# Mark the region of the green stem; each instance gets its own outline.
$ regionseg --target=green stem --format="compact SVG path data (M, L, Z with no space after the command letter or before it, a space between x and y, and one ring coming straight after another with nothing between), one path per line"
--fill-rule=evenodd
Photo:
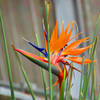
M74 69L70 68L70 74L68 79L67 80L66 87L67 85L66 90L65 100L68 98L68 100L71 100L72 97L71 96L70 91L72 79L72 76L73 72L72 74L73 70ZM71 63L71 66L73 66L73 63Z
M44 68L41 68L42 76L43 83L44 87L45 99L46 100L48 100L47 94L46 83L45 77L45 73L43 69ZM39 38L37 34L35 34L36 36L37 45L40 46L39 42ZM39 53L39 56L41 56L41 53Z
M69 85L69 91L70 91L72 79L72 75L73 69L71 67L70 71L71 69L70 74Z
M66 91L65 100L67 100L68 92L68 88L69 82L68 84L68 79L67 77L66 87Z
M86 82L88 78L89 68L89 64L87 65L85 65L84 68L86 71L84 74L84 79L83 81L82 92L84 96L86 88L87 83ZM84 97L83 96L83 98L84 98Z
M93 70L92 72L92 82L91 89L91 93L90 100L92 100L93 94L94 83L94 79ZM93 69L94 69L94 68L93 67Z
M84 65L84 59L86 58L83 57L81 71L82 69L81 77L80 86L79 99L80 100L82 100L82 95L81 97L82 91L82 83L83 77L83 73L84 69L83 71Z
M11 92L11 96L12 100L15 100L14 91L13 86L13 82L12 78L11 69L10 61L8 51L6 38L5 33L4 24L1 12L0 13L0 19L1 29L3 34L3 38L5 50L6 58L7 66L9 79L10 88Z
M93 44L94 42L95 40L95 42L94 46L90 49L90 55L91 57L89 58L92 58L92 62L94 58L94 53L96 48L96 44L97 40L96 35L99 28L99 25L98 25L100 21L100 16L99 14L96 25L96 29L95 29L92 41ZM87 97L88 90L90 78L93 67L93 62L90 64L90 66L89 73L87 78L86 87L85 91L84 92L84 96L86 100Z
M96 100L96 79L95 68L94 71L94 100Z
M91 73L93 69L93 65L94 55L96 47L97 42L97 38L96 38L94 46L92 51L93 51L91 55L92 55L92 62L90 64L90 68L87 81L86 90L84 96L86 100L87 96L89 85Z
M49 80L50 94L50 100L53 100L53 93L52 82L52 78L51 67L50 54L50 50L49 41L50 37L49 26L48 21L47 8L47 2L45 0L45 9L46 23L47 34L47 38L48 50L48 59L49 73Z
M69 82L68 91L68 100L72 100L71 97L70 91L71 87L72 80L72 76L73 72L72 74L73 70L71 67L70 72ZM70 65L73 66L73 63Z
M91 92L90 100L93 100L92 97L93 99L93 92L94 94L94 100L95 100L96 98L96 89L95 91L96 87L96 83L95 70L93 65L92 79Z
M100 100L100 88L98 92L97 100Z

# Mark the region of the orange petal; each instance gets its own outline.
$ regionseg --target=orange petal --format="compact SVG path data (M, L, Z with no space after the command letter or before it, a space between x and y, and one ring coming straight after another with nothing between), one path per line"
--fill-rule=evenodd
M56 22L56 24L52 33L50 41L50 52L53 45L58 38L58 22Z
M54 87L59 83L59 80L58 80L51 86ZM48 91L49 88L50 87L46 88Z
M52 42L53 44L56 39L57 41L58 36L58 23L57 21L53 31L51 36L50 43Z
M76 56L81 54L91 47L92 45L92 44L86 47L73 49L66 50L68 49L64 50L65 51L61 53L62 56L67 55L71 55Z
M80 40L78 40L68 45L62 52L62 55L64 51L65 52L71 49L73 49L79 45L83 42L89 38L87 37L85 38L84 38Z
M64 33L64 23L62 26L62 31L60 35L60 36L56 42L55 40L54 46L53 44L52 48L55 52L59 52L59 50L61 50L67 43L68 42L67 35L70 24L70 22L69 22L65 31ZM73 27L72 25L71 29L72 31L72 27ZM70 37L68 34L68 38ZM71 32L71 30L70 32L69 34L72 35L70 34Z
M79 64L82 64L82 59L84 58L80 57L66 57L66 59ZM91 60L89 59L85 59L84 61L84 65L85 64L91 63ZM95 62L94 60L93 62Z
M58 80L51 86L54 87L59 83L59 80Z
M67 37L68 33L68 30L70 25L70 21L69 21L66 29L65 30L65 34Z
M44 62L48 63L48 62L45 58L41 57L38 56L28 52L20 49L14 48L14 50L29 58L33 58Z
M70 38L72 33L73 28L73 24L72 24L69 34L67 36L67 40L68 42Z
M64 22L62 22L62 29L61 33L59 37L59 41L60 40L64 37Z
M57 45L61 40L63 38L64 32L64 23L62 23L62 31L60 37L56 40L54 36L54 41L51 46L51 52L56 51L54 50L58 50L58 45ZM61 36L62 34L62 38Z
M62 70L59 65L60 64L55 64L55 66L60 70L58 71L62 72Z
M81 34L83 33L81 32L79 33L73 37L68 41L70 41Z

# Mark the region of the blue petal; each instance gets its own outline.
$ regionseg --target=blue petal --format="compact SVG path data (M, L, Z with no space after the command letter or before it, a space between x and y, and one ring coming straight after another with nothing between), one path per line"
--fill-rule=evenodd
M40 48L36 46L31 42L28 42L29 44L39 51L47 58L48 58L48 54L45 48ZM43 51L44 51L44 52L43 53Z

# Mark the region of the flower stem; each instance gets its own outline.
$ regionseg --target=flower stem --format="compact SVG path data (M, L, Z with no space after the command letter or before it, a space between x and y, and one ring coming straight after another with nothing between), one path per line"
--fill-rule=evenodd
M48 100L46 87L46 82L45 77L45 73L43 68L41 68L42 76L44 88L45 98L45 100ZM38 34L35 34L36 36L37 45L40 46L39 41L39 39ZM41 56L41 53L39 53L39 56Z
M50 34L49 30L48 17L47 6L47 2L45 0L45 9L46 23L47 34L47 38L48 50L48 59L49 73L49 80L50 94L50 100L53 100L53 93L52 82L52 78L51 67L50 54L50 48L49 44Z
M79 96L79 100L82 100L82 84L83 78L83 74L84 68L83 70L84 66L84 61L85 57L83 57L82 61L82 65L81 70L82 70L80 83L80 89Z
M11 69L10 61L9 57L7 43L5 33L4 24L1 12L0 13L0 19L1 29L3 34L3 38L5 50L6 59L8 72L9 80L10 88L11 92L11 96L12 100L15 100L14 90L13 87L13 83Z

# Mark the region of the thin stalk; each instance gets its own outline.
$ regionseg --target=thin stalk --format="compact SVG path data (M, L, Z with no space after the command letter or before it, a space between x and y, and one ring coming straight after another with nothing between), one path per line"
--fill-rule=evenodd
M93 69L93 65L94 55L96 47L97 42L97 38L96 38L94 46L92 51L93 51L91 55L92 55L92 62L90 64L90 68L87 81L86 89L84 93L85 93L84 96L86 100L88 92L88 91L90 79L91 73Z
M93 57L96 47L96 41L97 43L96 35L99 28L99 25L98 25L100 21L100 16L99 14L96 25L96 29L95 29L92 41L93 44L95 40L94 48L93 46L90 50L90 58L92 58L92 62L94 57L94 55ZM89 73L88 76L86 84L86 88L84 92L84 97L87 98L88 89L89 85L90 78L93 67L93 61L90 65Z
M44 68L41 68L42 76L43 83L44 87L45 99L46 100L48 100L47 94L46 83L45 77L45 73L43 69ZM37 45L40 46L39 42L39 38L37 34L35 34L36 36ZM41 56L41 53L39 53L39 56Z
M86 86L87 82L86 84L87 78L87 74L85 74L84 77L83 85L82 89L83 97L84 99L85 89L86 91Z
M69 94L69 99L67 100L72 100L72 96L73 95Z
M84 96L86 88L87 83L86 82L88 78L89 69L89 65L90 64L86 65L83 67L87 67L86 70L85 75L84 73L84 78L83 82L82 91L83 95ZM84 98L85 97L83 97L83 98Z
M100 100L100 90L99 88L98 97L97 95L97 100Z
M13 86L13 82L12 77L11 68L9 56L7 44L5 33L4 25L3 18L1 12L0 13L0 19L1 29L3 34L3 38L5 50L6 59L8 72L9 80L10 88L11 92L11 96L12 100L15 100L15 98Z
M33 90L32 89L31 85L28 78L23 66L23 65L19 56L17 52L14 50L15 52L15 54L19 63L20 68L22 72L26 82L30 92L33 99L34 100L36 100L34 94ZM14 46L13 47L14 49Z
M50 94L50 100L53 100L53 93L52 82L52 78L51 67L50 54L50 50L49 41L50 37L49 26L48 21L48 17L47 13L48 15L47 8L47 2L45 0L45 9L46 23L47 34L47 38L48 50L48 59L49 73L49 82L50 92L49 90Z
M92 43L95 41L96 37L99 27L100 19L100 15L99 15L96 23L96 27L94 33L92 41Z
M66 90L65 100L67 100L68 97L68 100L71 100L72 98L70 92L71 85L72 79L72 74L73 70L74 69L70 68L70 72L69 79L67 79L66 87L67 85ZM73 64L74 63L70 64L73 65Z
M69 85L69 91L70 91L72 79L72 75L73 69L71 68L70 74Z
M86 58L83 57L81 71L82 69L81 77L80 86L79 99L80 100L82 100L82 83L83 77L83 73L84 69L83 71L84 65L84 59Z
M94 100L95 100L96 97L96 76L95 76L95 69L93 65L93 73L92 73L92 86L91 86L91 95L90 98L92 100L92 97L93 97L93 92L94 92ZM99 28L99 25L98 25L100 21L100 15L98 16L97 23L96 23L96 28L94 32L94 36L93 36L92 42L94 42L96 38L96 35ZM92 56L92 48L90 52L91 53L91 56ZM95 58L93 57L93 59ZM95 55L94 55L95 56ZM92 57L91 57L92 58Z
M67 100L68 92L68 78L66 84L67 88L66 86L66 91L65 100Z
M94 79L93 70L92 72L92 80L91 91L90 100L92 100L93 96L93 92L94 84ZM94 71L94 68L93 69Z
M92 81L91 92L90 100L92 100L93 96L93 92L94 94L94 100L96 99L96 89L95 91L96 87L96 81L95 70L93 66L92 78Z
M71 68L69 81L68 91L69 95L68 96L68 100L72 100L70 92L72 79L72 75L73 69ZM72 64L73 64L73 63L72 62Z
M95 68L94 71L94 100L96 100L96 79Z

